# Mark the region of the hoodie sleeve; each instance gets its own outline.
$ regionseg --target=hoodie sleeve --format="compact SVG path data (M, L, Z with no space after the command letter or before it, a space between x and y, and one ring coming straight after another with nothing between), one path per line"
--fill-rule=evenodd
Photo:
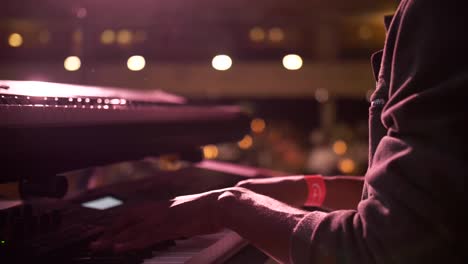
M380 120L387 132L377 146L371 166L365 176L369 197L360 202L356 210L340 210L329 213L311 212L298 223L291 238L290 254L292 263L466 263L468 248L466 240L468 220L466 216L468 197L466 193L468 176L467 133L464 128L468 120L468 35L465 31L468 26L468 17L462 1L448 0L403 0L393 19L387 35L382 64L388 87L388 99L383 108Z

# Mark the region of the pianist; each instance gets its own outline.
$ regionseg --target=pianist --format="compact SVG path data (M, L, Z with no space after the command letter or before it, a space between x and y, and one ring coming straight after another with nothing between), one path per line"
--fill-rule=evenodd
M468 263L467 220L465 211L468 201L466 192L468 173L464 126L468 120L467 90L468 86L468 36L464 29L468 24L468 17L462 1L446 0L402 0L394 16L386 18L387 36L384 51L373 56L373 64L377 74L377 89L373 95L370 110L370 143L369 168L363 180L310 177L296 177L244 182L236 187L174 198L166 203L156 203L140 208L118 223L91 246L96 249L112 247L115 251L124 251L142 247L159 240L212 232L224 227L232 229L280 262L303 263ZM338 208L332 212L306 211L293 206L306 202L308 196L313 204Z

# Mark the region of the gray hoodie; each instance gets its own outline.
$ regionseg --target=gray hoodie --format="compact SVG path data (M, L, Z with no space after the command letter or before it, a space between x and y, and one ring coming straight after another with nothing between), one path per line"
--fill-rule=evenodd
M309 214L297 225L291 240L291 263L298 263L446 263L468 263L467 222L468 196L467 190L468 172L468 133L465 129L468 119L468 32L468 18L464 1L446 0L403 0L394 16L386 19L387 35L384 49L372 57L377 82L369 112L370 143L369 166L365 179L363 198L356 210L341 210L328 213L315 211Z

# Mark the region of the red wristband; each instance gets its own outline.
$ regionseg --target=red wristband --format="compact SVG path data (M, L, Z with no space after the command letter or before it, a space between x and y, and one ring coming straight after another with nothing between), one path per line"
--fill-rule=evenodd
M306 206L316 206L318 207L322 205L325 199L326 195L326 188L324 180L322 176L320 175L305 175L304 178L307 184L308 188L308 197L306 202L305 203Z

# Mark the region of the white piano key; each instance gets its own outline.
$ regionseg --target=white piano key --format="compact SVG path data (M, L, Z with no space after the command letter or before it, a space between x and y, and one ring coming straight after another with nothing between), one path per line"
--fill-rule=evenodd
M143 264L181 264L191 262L198 263L203 251L205 256L207 252L211 256L213 251L224 251L218 247L224 244L230 247L234 243L226 243L226 241L232 241L238 238L241 238L231 231L224 231L219 233L193 237L189 239L179 240L175 241L176 245L175 246L163 251L153 251L153 257L144 261ZM228 248L223 250L228 251ZM215 247L211 249L212 245Z

